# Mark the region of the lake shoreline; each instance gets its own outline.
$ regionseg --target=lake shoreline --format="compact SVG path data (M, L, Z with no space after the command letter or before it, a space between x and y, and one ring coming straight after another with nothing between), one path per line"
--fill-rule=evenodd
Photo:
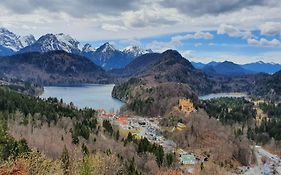
M208 100L220 98L240 98L244 97L244 98L248 97L248 94L243 92L230 92L228 93L213 93L201 96L199 96L199 100Z
M64 86L66 85L52 86L44 86L44 92L38 97L46 99L50 97L55 97L59 99L64 99L62 100L66 103L70 103L71 102L77 107L81 109L87 107L87 108L100 109L104 109L107 111L111 111L120 110L120 109L124 104L124 102L120 101L120 100L113 97L112 96L112 91L115 85L116 84L81 84L77 85L70 85Z

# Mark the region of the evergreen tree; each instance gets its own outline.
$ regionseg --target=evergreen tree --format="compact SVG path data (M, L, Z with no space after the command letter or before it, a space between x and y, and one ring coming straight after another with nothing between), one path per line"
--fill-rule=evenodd
M119 130L117 130L115 139L118 141L120 136Z

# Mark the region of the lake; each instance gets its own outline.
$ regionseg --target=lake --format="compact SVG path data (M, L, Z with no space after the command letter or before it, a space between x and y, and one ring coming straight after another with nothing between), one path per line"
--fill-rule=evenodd
M114 86L113 84L106 85L92 84L91 85L71 86L50 86L44 87L44 91L42 95L40 97L42 98L55 97L59 99L63 99L64 102L67 103L73 102L75 106L79 108L83 108L88 107L96 109L104 109L108 111L114 111L118 110L122 107L124 103L112 97L111 93Z
M237 93L233 92L235 93L215 93L202 96L199 97L200 100L208 100L218 98L225 97L234 98L247 97L247 95L243 93Z

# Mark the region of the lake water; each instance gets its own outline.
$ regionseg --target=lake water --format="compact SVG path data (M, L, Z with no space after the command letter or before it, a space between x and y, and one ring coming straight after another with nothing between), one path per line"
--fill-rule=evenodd
M243 93L213 93L215 94L210 94L202 96L199 97L200 100L208 100L218 98L225 97L229 97L230 99L230 97L234 98L247 97L247 95Z
M96 85L92 85L70 86L50 86L44 87L44 92L40 97L42 98L55 97L59 99L63 99L64 102L67 103L73 102L76 107L81 108L90 107L96 109L104 109L108 111L114 111L118 110L122 107L124 103L112 97L111 94L112 90L114 86L113 84L107 85L100 85L94 84Z

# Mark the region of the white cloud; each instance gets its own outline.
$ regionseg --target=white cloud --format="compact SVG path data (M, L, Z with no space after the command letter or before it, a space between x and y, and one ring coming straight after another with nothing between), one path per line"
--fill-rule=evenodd
M213 35L211 33L207 32L202 32L200 31L193 34L179 35L177 35L172 37L169 45L174 45L174 46L182 44L182 42L187 40L194 39L212 39L213 37ZM196 44L198 45L197 46L195 45L196 47L201 45Z
M217 34L226 34L230 36L231 37L239 37L245 39L251 38L252 36L251 32L249 31L241 30L237 28L232 25L225 24L221 24L218 29L217 32Z
M267 22L265 23L260 26L261 34L266 35L281 35L281 23L279 22Z
M169 49L176 49L176 46L180 43L174 43L170 41L168 42L153 41L151 42L144 47L147 49L151 49L156 52L162 52Z
M156 27L167 26L176 24L182 20L182 18L180 14L174 9L172 9L168 8L164 9L160 7L156 4L151 4L153 5L149 6L139 9L141 10L127 11L123 12L121 16L123 23L122 25L133 28Z
M119 25L109 24L103 24L102 27L102 29L109 31L118 32L116 31L124 30L127 28Z
M191 50L184 50L186 51L182 51L180 52L183 57L187 59L195 57L193 56L193 52L195 51Z
M119 44L129 46L141 46L141 44L140 40L139 40L135 38L133 38L129 39L119 40Z
M196 39L212 39L213 37L213 35L211 33L207 32L202 32L200 31L192 34L178 35L171 37L170 41L166 42L154 41L150 43L145 47L148 48L149 48L157 52L162 52L168 49L176 49L179 45L183 44L184 41L192 39L198 40ZM195 46L197 47L203 44L199 43L196 43Z
M212 39L213 37L213 35L211 33L207 32L203 32L199 31L201 32L197 32L193 34L179 35L177 35L171 38L171 40L177 42L175 41L180 42L191 39Z
M265 46L276 47L281 46L281 42L280 41L276 39L270 40L264 39L266 38L260 38L262 39L258 40L251 38L253 39L249 39L247 40L248 44L252 45Z

